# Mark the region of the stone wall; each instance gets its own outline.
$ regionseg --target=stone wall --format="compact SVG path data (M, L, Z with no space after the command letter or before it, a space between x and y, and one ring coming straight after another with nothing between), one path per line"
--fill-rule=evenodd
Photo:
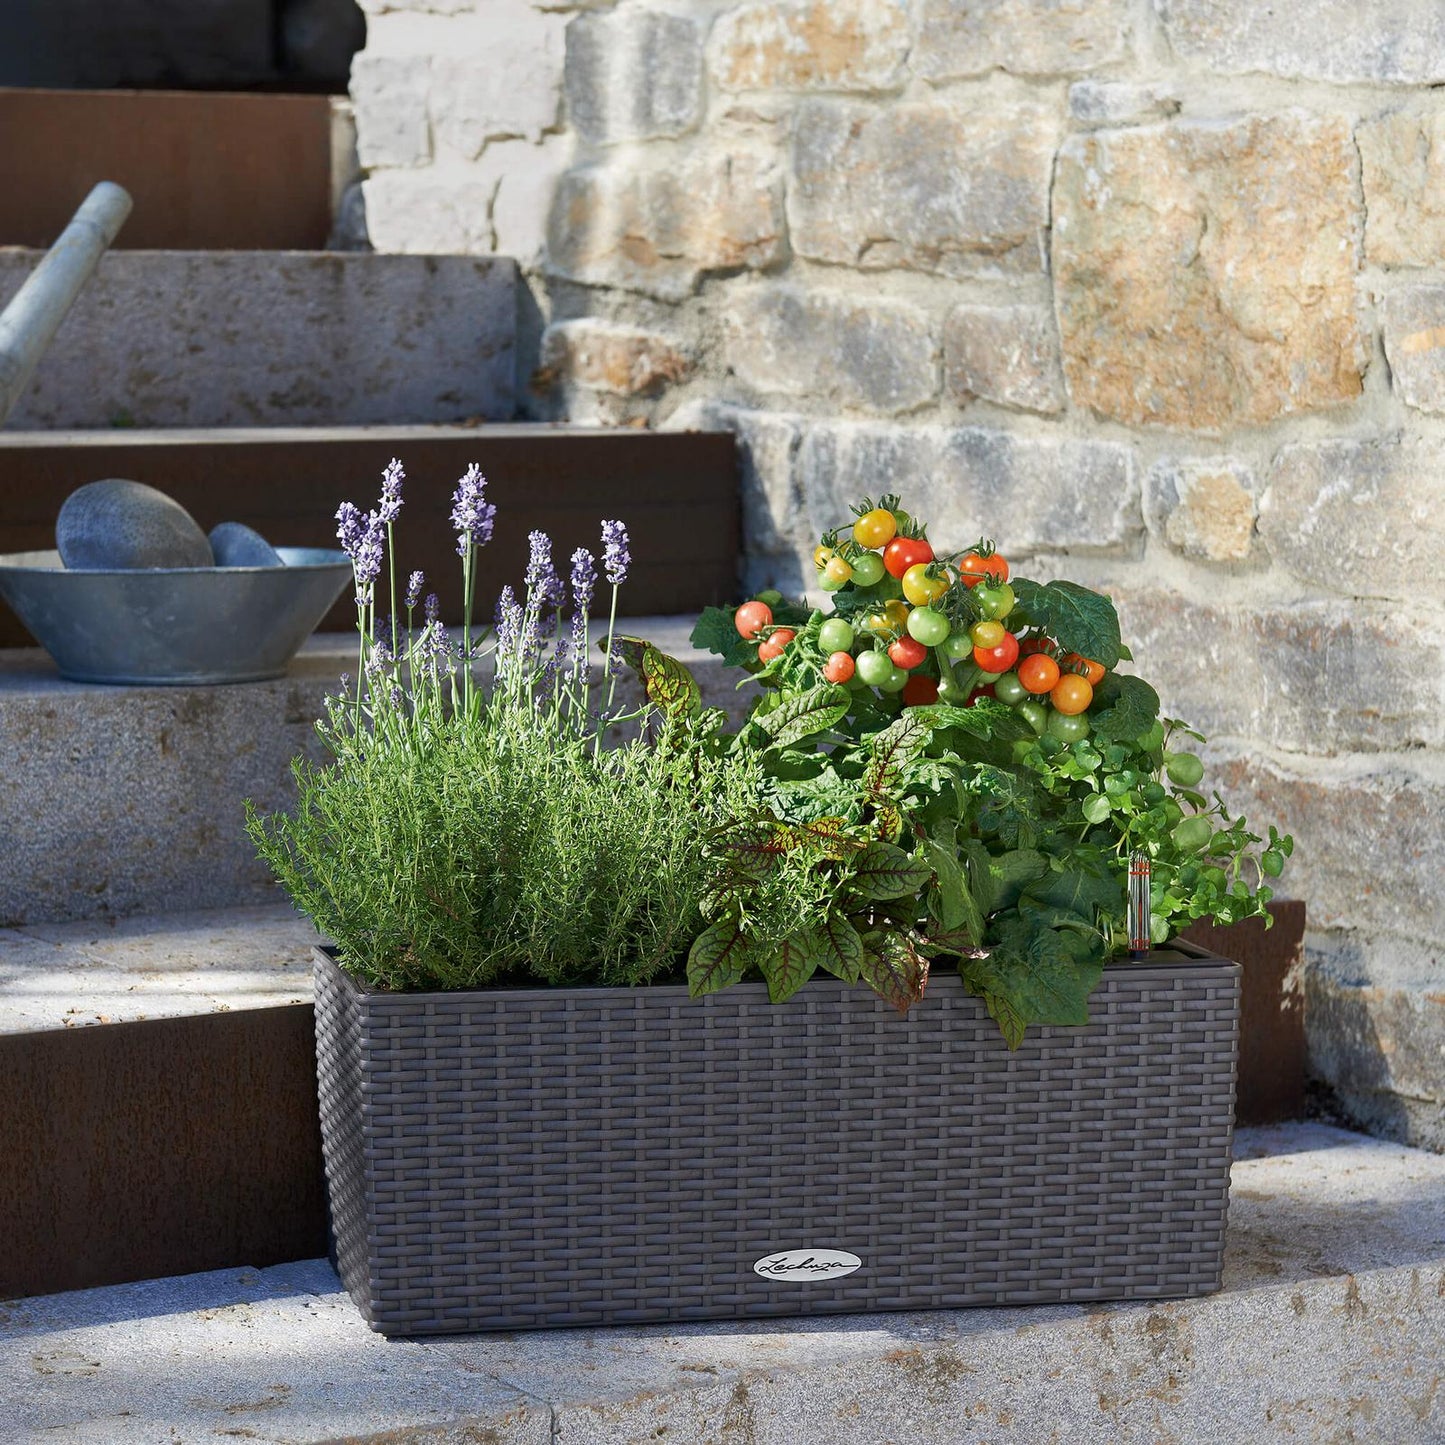
M1320 0L1308 7L1200 0L368 0L370 36L352 71L371 236L380 249L513 253L528 268L533 414L621 424L734 428L746 454L747 580L799 586L813 535L859 493L895 490L959 543L985 532L1032 575L1069 574L1115 594L1143 672L1160 683L1170 710L1206 728L1230 799L1299 835L1287 890L1308 900L1313 926L1306 983L1314 1065L1355 1117L1380 1130L1445 1148L1445 988L1436 941L1445 925L1445 645L1437 618L1445 583L1445 10L1413 0Z

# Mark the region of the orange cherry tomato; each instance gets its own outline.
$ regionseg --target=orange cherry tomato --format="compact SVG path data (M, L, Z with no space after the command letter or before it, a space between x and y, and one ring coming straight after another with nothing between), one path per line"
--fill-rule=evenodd
M764 602L754 600L743 604L737 609L734 619L736 629L742 637L750 639L756 636L759 631L771 625L773 621L772 609Z
M1093 700L1093 687L1085 677L1072 673L1063 673L1051 691L1050 698L1056 711L1067 716L1082 714Z
M976 645L973 654L976 665L985 673L1000 674L1009 671L1015 664L1019 656L1019 644L1013 634L1005 632L1003 639L996 647L984 648Z
M1020 663L1017 671L1019 681L1028 692L1034 694L1050 693L1060 679L1060 668L1052 658L1043 653L1036 653L1026 658Z
M778 628L759 646L759 661L770 662L779 656L796 635L795 629Z
M856 670L856 663L849 652L840 650L832 653L824 664L823 675L826 681L833 684L845 684L854 677Z
M1097 686L1107 672L1101 663L1083 657L1077 653L1069 653L1063 660L1064 667L1071 671L1080 671L1087 679L1092 686Z

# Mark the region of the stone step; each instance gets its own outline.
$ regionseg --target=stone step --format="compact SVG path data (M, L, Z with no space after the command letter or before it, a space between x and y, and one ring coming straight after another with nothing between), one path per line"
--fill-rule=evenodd
M405 424L509 419L514 415L515 264L506 258L401 256L307 251L112 251L104 257L37 368L9 423L13 430ZM0 249L0 308L28 279L43 251Z
M1155 1441L1427 1441L1445 1438L1445 1159L1313 1123L1240 1133L1233 1177L1224 1291L1187 1301L602 1329L389 1342L368 1331L325 1261L233 1270L18 1301L0 1311L0 1390L16 1440L62 1439L82 1445L240 1437L278 1441L494 1442L498 1445L663 1441L671 1445L957 1445L987 1441L994 1445L1155 1445Z
M293 798L289 760L314 746L313 723L343 672L356 673L355 641L349 634L323 634L310 640L282 680L226 686L138 687L71 683L61 679L46 654L23 648L0 653L0 777L0 817L6 820L5 868L0 869L0 926L274 903L276 890L244 831L242 801L250 797L263 812L286 808ZM628 628L692 665L712 702L738 707L734 675L687 643L691 618L629 619Z
M136 204L112 246L120 250L321 250L329 244L342 198L356 178L354 127L349 102L332 96L194 91L41 89L4 71L22 57L23 45L0 46L0 84L27 88L0 89L0 135L6 136L0 171L6 202L0 217L0 246L49 247L94 184L107 179L125 186ZM62 8L51 0L31 0L33 7ZM91 26L71 26L92 39Z
M548 531L563 559L578 545L597 547L599 519L619 515L631 529L634 563L619 603L629 616L693 611L735 597L740 525L735 440L729 433L644 431L524 424L475 426L406 426L43 432L0 431L0 553L53 548L55 519L69 492L89 481L118 476L150 484L183 503L206 530L226 519L252 525L275 545L335 546L335 510L342 499L373 506L383 469L393 456L402 459L408 472L406 509L397 529L401 570L423 569L449 622L460 622L461 579L448 518L456 479L474 461L488 478L488 497L499 508L494 539L484 555L489 601L503 581L520 582L529 530ZM12 613L0 603L0 648L34 644ZM354 624L354 609L347 595L321 626L345 630Z

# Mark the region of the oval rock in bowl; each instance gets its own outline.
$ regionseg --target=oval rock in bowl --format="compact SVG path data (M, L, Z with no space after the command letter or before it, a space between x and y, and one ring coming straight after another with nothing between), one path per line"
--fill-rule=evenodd
M283 566L67 570L57 551L0 555L0 594L39 643L49 652L64 677L81 682L178 685L256 681L282 676L292 656L338 598L353 575L349 558L337 549L278 548Z
M119 479L107 479L83 485L70 494L60 509L56 525L57 548L65 566L74 570L103 570L206 567L213 564L212 544L186 509L167 495L143 483Z

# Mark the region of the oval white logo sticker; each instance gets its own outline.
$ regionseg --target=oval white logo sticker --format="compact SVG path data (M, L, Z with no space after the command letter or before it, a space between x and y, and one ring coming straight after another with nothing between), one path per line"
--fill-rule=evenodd
M801 1249L774 1253L756 1261L753 1267L755 1273L766 1278L788 1282L811 1282L831 1280L850 1274L861 1267L863 1261L852 1253L829 1249Z

